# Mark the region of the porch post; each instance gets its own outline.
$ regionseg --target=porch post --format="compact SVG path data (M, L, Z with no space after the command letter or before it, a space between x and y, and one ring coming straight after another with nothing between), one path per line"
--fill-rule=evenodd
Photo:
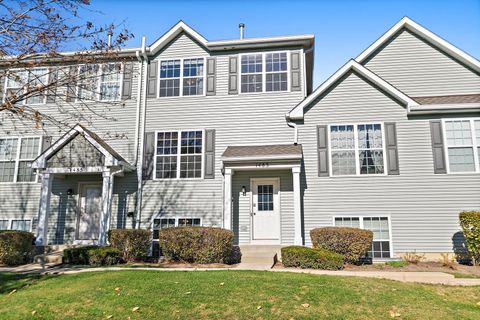
M40 199L38 215L38 220L36 238L36 245L42 246L47 245L48 223L48 215L50 211L50 205L51 191L53 178L53 174L49 173L41 173L41 184Z
M102 172L102 177L103 181L102 186L102 209L100 219L100 223L98 243L100 245L105 245L107 242L107 234L109 229L111 208L112 200L113 182L114 176L110 173L110 169Z
M226 229L231 230L232 228L232 180L233 170L228 168L227 167L224 171L224 216L223 227Z
M294 235L295 233L294 242L295 245L303 245L302 231L301 208L301 204L300 181L300 176L301 168L298 166L292 168L293 182L294 204Z

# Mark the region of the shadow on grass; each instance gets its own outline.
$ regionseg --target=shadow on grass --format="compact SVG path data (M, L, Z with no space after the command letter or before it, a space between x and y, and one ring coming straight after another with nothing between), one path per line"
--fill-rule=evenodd
M46 275L32 274L24 274L5 272L0 272L0 295L3 294L9 293L16 289L17 290L24 287L29 286L39 281L44 280L50 277Z

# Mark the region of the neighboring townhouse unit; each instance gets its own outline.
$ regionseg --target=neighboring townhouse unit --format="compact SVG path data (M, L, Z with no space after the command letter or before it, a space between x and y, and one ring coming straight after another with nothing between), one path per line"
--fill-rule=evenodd
M86 106L71 98L67 87L41 97L36 106L63 120L67 115L65 108L82 116L65 131L48 124L39 129L14 117L0 114L0 229L28 229L37 233L37 245L105 243L107 230L114 228L143 228L153 230L154 254L158 249L157 239L162 228L177 226L216 226L233 230L238 245L310 245L309 230L324 226L353 226L374 231L374 242L370 255L375 258L388 259L413 251L435 254L457 250L464 243L458 222L458 212L480 208L480 62L409 19L405 17L355 59L348 62L312 93L314 36L308 35L209 41L181 21L149 46L122 50L116 61L104 61L95 68L78 66L73 62L65 68L74 72L100 74L93 83L79 83L75 92L92 101ZM100 117L83 117L82 108L101 108L104 98L113 105ZM2 96L18 89L6 73L1 83ZM106 77L104 69L118 69L116 76Z

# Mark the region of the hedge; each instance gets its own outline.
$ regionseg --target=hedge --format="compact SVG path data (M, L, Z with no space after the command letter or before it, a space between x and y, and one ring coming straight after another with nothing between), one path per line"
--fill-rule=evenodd
M310 231L311 240L314 248L323 248L343 255L347 263L355 263L359 261L372 246L373 234L371 231L357 228L341 227L326 227L322 228L317 228Z
M127 262L131 262L145 259L147 256L152 242L152 234L150 230L138 229L114 229L109 231L108 236L111 247L118 249L120 253L123 260Z
M2 230L0 233L0 264L9 265L17 265L24 264L30 262L32 257L34 236L32 232L9 230Z
M343 268L344 263L344 259L343 255L324 249L318 249L299 246L290 246L281 248L282 262L285 267L293 267L329 270L338 270Z
M474 264L480 264L480 211L465 211L460 213L459 217L461 226L465 237L468 251L471 258Z
M120 253L118 249L107 246L108 247L88 246L69 248L64 250L63 263L69 264L80 265L85 265L102 266L113 265L117 264L121 262Z
M159 241L161 249L165 257L169 259L193 263L220 263L227 262L232 256L234 233L230 230L211 227L176 227L161 230L159 237Z

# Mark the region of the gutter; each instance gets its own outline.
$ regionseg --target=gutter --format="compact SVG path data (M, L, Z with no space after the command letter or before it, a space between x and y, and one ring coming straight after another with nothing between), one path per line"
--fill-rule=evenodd
M461 104L438 104L426 105L408 106L407 111L408 115L446 114L465 113L480 112L480 103L465 103Z
M297 145L298 143L298 128L296 123L292 122L289 116L289 114L286 114L285 119L286 117L287 125L290 127L294 129L294 137L293 141L294 145Z

